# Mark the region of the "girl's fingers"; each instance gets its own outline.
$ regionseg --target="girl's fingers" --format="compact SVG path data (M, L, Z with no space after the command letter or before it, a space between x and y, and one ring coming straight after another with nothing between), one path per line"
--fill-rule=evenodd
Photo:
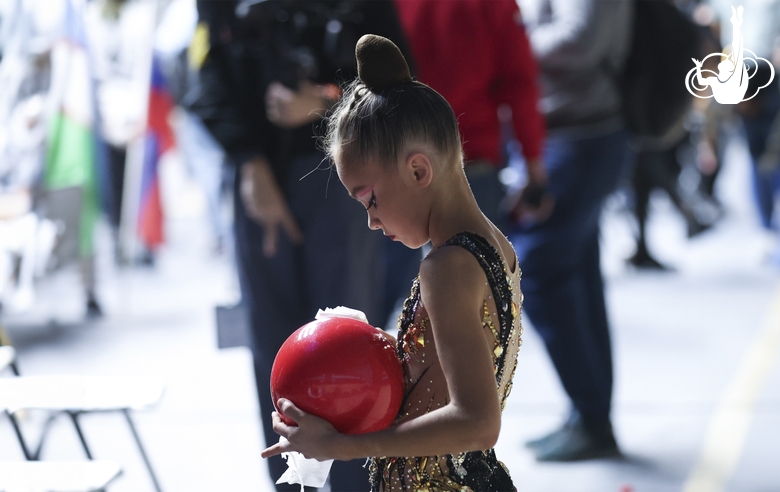
M274 431L279 435L288 439L290 438L291 431L291 427L284 423L277 412L272 412L272 426Z
M283 448L282 443L277 443L266 449L261 452L261 457L265 459L273 456L278 455L286 451Z
M289 400L281 398L277 403L277 407L281 412L283 414L296 422L300 423L302 419L306 419L307 414L298 408Z

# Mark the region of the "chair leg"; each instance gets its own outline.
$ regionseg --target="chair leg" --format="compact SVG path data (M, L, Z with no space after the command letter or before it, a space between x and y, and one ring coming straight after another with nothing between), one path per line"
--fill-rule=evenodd
M160 485L151 465L150 461L146 453L136 429L128 409L121 410L124 414L136 442L141 455L144 461L155 488L156 492L162 492Z
M31 461L36 461L38 457L31 453L26 443L22 434L20 426L14 414L6 410L5 412L11 422L17 437L19 443L26 460Z
M78 421L78 412L67 412L71 419L73 423L86 455L89 460L93 460L93 457L86 442L83 432L80 425Z
M40 439L35 451L31 451L26 442L23 436L19 422L15 414L6 410L5 412L11 422L21 448L26 460L31 461L38 461L40 458L44 442L50 427L56 417L52 414L44 424L41 432Z

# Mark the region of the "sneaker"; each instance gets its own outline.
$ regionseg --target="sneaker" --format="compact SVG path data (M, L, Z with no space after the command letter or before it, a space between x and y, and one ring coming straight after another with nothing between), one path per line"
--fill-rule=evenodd
M525 447L529 449L534 450L541 448L545 446L550 442L557 439L559 435L565 431L566 425L561 428L541 437L524 442Z
M95 319L103 317L103 312L101 307L98 301L93 295L89 295L87 300L86 307L86 314L87 318L91 319Z
M687 236L689 239L698 236L704 232L712 228L712 224L707 224L700 222L697 220L693 220L688 222L687 227Z
M587 428L580 422L568 423L563 428L548 436L548 439L534 448L537 461L544 462L563 462L587 460L591 459L619 457L621 455L610 426L605 433L599 435Z
M636 253L630 258L627 261L632 265L638 269L659 271L666 272L670 272L674 270L670 267L661 263L649 254L646 250L638 249Z

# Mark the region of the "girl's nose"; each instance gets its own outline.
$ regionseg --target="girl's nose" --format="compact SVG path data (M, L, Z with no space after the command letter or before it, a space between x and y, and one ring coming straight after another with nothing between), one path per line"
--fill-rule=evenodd
M381 223L376 217L372 217L371 213L369 211L368 216L368 227L372 230L376 230L381 229Z

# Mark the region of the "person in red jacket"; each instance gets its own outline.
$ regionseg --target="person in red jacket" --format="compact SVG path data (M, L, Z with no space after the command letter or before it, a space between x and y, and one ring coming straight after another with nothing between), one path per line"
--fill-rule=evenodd
M505 164L502 148L501 123L498 109L505 104L511 110L514 135L520 142L528 173L528 186L519 204L539 205L547 180L541 157L546 123L537 108L539 98L538 69L523 26L519 8L514 0L461 0L453 2L422 0L395 0L400 21L417 65L418 79L444 96L457 116L462 135L467 176L480 207L488 218L505 231L507 216L500 211L505 192L497 173ZM514 213L524 212L518 204Z

